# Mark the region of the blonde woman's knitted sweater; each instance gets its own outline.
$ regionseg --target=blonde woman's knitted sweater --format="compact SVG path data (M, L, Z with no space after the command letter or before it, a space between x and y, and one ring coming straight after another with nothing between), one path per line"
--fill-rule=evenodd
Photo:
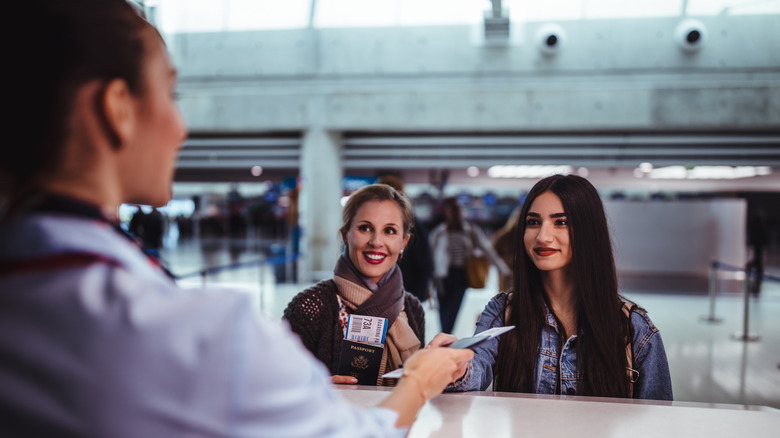
M300 337L305 347L327 367L332 374L337 373L341 347L341 341L344 337L343 331L339 321L338 289L334 281L331 279L320 282L295 296L284 311L283 318L290 324L290 328ZM418 299L412 294L404 292L404 311L407 316L409 325L424 347L425 321L425 313Z

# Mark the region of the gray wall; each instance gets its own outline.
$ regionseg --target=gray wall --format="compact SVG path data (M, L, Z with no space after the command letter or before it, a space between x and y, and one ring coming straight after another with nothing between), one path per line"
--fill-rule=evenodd
M496 47L479 45L470 26L329 29L177 34L168 38L181 78L181 106L193 132L257 132L283 130L304 130L315 124L327 129L393 131L597 130L776 129L780 126L780 28L777 15L700 17L708 33L708 42L697 53L686 53L676 46L674 32L680 18L658 18L559 22L568 37L557 56L544 56L536 49L535 33L543 23L525 23L521 43Z
M605 208L609 219L615 251L616 267L621 273L633 273L676 274L706 277L713 261L718 261L732 266L743 267L746 261L746 201L742 199L711 199L669 202L605 201Z

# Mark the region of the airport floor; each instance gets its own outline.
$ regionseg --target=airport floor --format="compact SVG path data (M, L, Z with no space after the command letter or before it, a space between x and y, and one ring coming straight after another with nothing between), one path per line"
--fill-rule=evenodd
M709 279L697 279L651 276L621 276L620 283L623 294L646 309L662 334L671 370L675 400L698 403L762 406L780 409L780 281L765 281L760 294L747 300L749 317L747 334L757 336L758 340L744 341L745 299L740 276L721 270L718 282L718 293L713 300L709 297ZM203 286L235 288L250 294L258 309L272 319L279 320L289 300L307 285L277 282L277 278L292 278L283 266L268 266L259 262L269 246L224 240L190 241L169 245L160 254L176 275L186 275L178 282L185 288ZM496 273L491 271L486 289L468 290L453 333L459 337L471 335L478 315L497 289ZM426 312L426 342L439 331L438 312L434 302L430 300L423 304ZM766 273L780 277L780 248L772 248L767 259ZM238 264L239 268L219 270L204 277L197 272L207 266L216 267Z

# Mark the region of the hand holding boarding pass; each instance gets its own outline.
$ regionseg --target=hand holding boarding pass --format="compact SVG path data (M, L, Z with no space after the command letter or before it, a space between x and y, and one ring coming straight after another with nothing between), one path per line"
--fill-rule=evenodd
M441 347L459 348L463 349L465 348L472 349L476 347L490 339L494 338L513 329L516 326L506 326L502 327L496 327L483 331L471 337L458 339L451 335L445 334L440 334L436 336L426 348ZM382 375L383 378L401 378L403 375L403 363L400 368Z

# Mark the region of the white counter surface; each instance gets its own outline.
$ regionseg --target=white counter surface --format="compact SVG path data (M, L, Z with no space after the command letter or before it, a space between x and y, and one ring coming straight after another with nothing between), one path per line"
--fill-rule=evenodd
M579 438L624 437L632 438L649 437L708 437L750 437L780 437L780 411L772 408L736 405L718 405L682 402L641 401L571 396L558 396L489 392L444 393L429 401L421 410L408 436L412 438L431 437L454 438L465 437L575 437ZM385 398L390 388L338 385L344 398L357 405L365 407L374 406Z

